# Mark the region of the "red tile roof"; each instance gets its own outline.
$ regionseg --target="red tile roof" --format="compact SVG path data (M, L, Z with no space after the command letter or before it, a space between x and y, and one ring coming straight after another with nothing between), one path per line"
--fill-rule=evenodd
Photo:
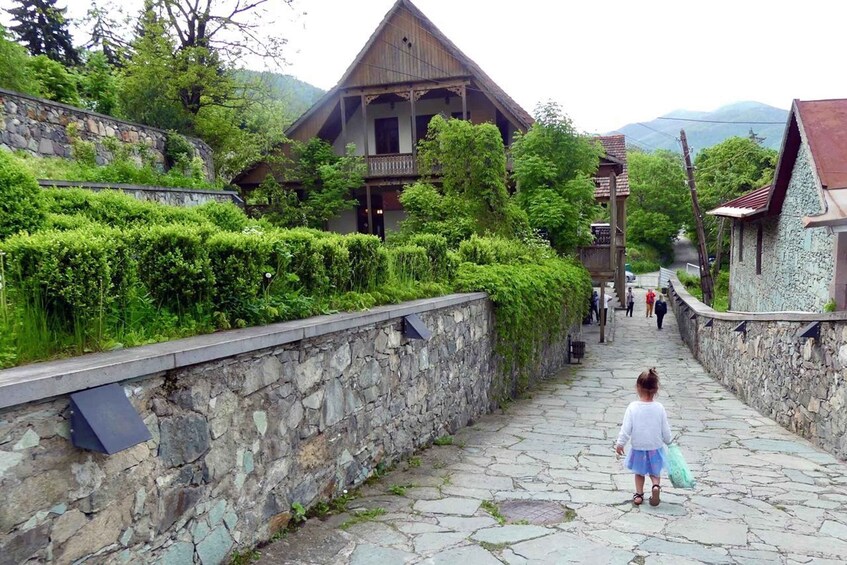
M834 189L847 188L847 98L837 100L795 101L796 109L799 115L799 121L810 149L823 189Z
M617 176L616 192L617 196L628 196L630 192L628 177L628 172L625 135L619 134L620 135L600 136L596 137L601 143L606 155L623 164L623 172ZM594 179L596 184L595 193L595 199L608 199L610 194L608 177L598 177Z
M771 185L766 185L720 205L720 206L706 213L710 215L738 218L743 218L765 210L767 206Z

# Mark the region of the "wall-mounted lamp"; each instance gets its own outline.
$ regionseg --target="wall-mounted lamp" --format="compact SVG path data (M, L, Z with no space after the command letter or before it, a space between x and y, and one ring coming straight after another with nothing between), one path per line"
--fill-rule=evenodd
M150 432L126 396L122 387L115 383L79 392L70 395L70 428L72 444L76 447L110 455L151 439Z
M709 328L713 327L713 325L714 319L712 319L710 318L704 325L704 327L709 327Z
M416 313L403 317L403 332L405 336L411 339L417 339L428 340L431 336L431 332Z
M804 327L798 332L797 337L802 338L820 340L820 334L821 322L817 321L812 322Z
M733 331L741 333L746 335L747 330L746 325L747 321L743 321L734 328Z
M696 320L698 314L694 313L688 318L691 320Z

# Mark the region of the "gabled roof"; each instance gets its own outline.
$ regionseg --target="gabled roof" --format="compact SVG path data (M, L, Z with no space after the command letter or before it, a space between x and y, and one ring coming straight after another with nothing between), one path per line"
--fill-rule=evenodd
M720 205L720 206L705 213L710 215L734 218L747 218L762 213L766 208L771 189L771 185L766 185Z
M708 213L747 220L762 216L776 216L780 213L799 152L804 143L808 148L811 164L824 208L822 214L802 218L805 227L847 225L847 99L826 100L806 101L794 100L789 114L773 181L767 192L767 201L753 211L738 215L738 201L755 195L757 204L764 195L764 187L724 204ZM737 210L732 213L716 213L722 209Z
M630 190L628 179L628 171L625 136L621 134L607 136L599 136L595 138L601 142L605 155L601 158L609 162L622 165L622 172L616 175L616 197L629 196ZM610 186L609 178L601 176L595 178L595 199L608 199L610 195Z
M349 83L373 47L385 42L389 47L400 48L393 42L380 40L401 11L405 10L418 20L421 26L437 40L453 61L441 62L437 65L424 61L419 61L423 65L417 74L396 72L396 82L432 81L436 87L440 79L449 78L450 75L464 74L470 76L482 92L503 107L523 129L528 129L534 121L532 117L450 40L409 0L397 0L337 84L324 95L286 130L286 135L292 137L296 130L325 105L334 103L339 91L344 88L362 85ZM391 74L391 68L381 67L386 73ZM455 63L464 68L459 73ZM412 53L405 56L416 58ZM444 73L443 67L450 69Z

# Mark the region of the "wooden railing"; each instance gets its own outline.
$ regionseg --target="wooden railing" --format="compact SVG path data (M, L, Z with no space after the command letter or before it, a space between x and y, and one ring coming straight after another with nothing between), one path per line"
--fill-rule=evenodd
M415 155L410 153L406 154L389 154L370 156L367 157L368 169L368 177L394 177L415 176L418 174L417 163Z

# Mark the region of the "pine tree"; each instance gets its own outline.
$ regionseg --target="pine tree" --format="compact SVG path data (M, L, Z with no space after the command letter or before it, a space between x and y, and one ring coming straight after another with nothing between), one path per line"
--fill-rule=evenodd
M17 23L10 28L33 56L44 55L67 66L79 65L80 61L79 55L73 46L71 37L65 16L66 8L56 8L56 0L15 0L18 6L7 10Z

